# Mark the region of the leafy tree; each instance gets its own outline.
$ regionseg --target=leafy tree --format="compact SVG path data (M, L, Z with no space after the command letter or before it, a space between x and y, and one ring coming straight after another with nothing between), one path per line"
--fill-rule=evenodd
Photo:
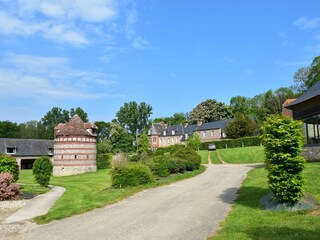
M310 73L310 67L301 67L303 68L299 68L295 73L293 78L294 80L294 85L291 86L291 88L295 93L296 95L300 95L308 89L307 85L309 73Z
M23 123L19 125L20 131L20 138L31 139L36 139L40 137L39 130L39 123L37 121L33 120L34 121L29 121L25 123Z
M238 138L252 136L256 133L257 129L257 126L254 120L250 119L249 117L244 115L245 114L238 113L234 119L234 120L229 123L225 128L225 132L228 138Z
M106 139L102 142L98 142L97 145L97 152L98 154L102 154L111 153L112 151L113 146L112 145L110 140L108 139Z
M111 127L111 123L109 122L100 121L96 121L95 124L98 127L97 132L97 138L98 142L102 142L107 139L109 139L110 135Z
M294 78L294 85L290 87L294 90L294 91L296 95L300 95L304 92L310 88L317 82L320 80L320 56L316 56L318 57L315 57L310 65L310 66L299 68L294 75L293 80Z
M269 115L272 114L281 114L282 112L282 106L283 104L287 99L294 98L294 95L291 89L282 87L282 88L277 89L275 92L272 92L272 90L267 91L264 96L265 97L264 101L263 106L266 110L266 111Z
M46 187L49 185L50 179L52 173L53 167L49 157L46 156L42 156L35 161L33 165L33 173L35 181L42 186Z
M149 118L152 113L152 107L144 102L142 102L138 104L134 101L130 101L132 102L126 103L124 104L116 114L118 122L119 122L121 126L128 130L132 137L136 137L140 135L148 126L148 122Z
M193 149L199 151L199 149L201 145L201 139L199 134L196 133L194 134L189 137L187 142L188 146L189 146Z
M138 140L137 145L137 150L139 154L144 154L148 152L150 148L150 145L147 134L143 133L144 134L141 134Z
M320 80L320 56L318 56L314 58L313 61L310 66L310 71L308 75L308 82L307 80L306 85L308 89L312 87L314 84Z
M88 122L89 122L88 115L82 108L78 107L75 109L71 108L70 112L69 116L70 114L70 118L71 118L76 114L83 120L81 121Z
M0 138L19 138L20 136L20 130L19 126L15 123L10 121L0 121Z
M191 115L191 121L194 123L198 121L206 122L210 122L219 120L228 119L232 117L233 117L232 111L231 110L228 106L221 102L217 102L217 101L213 99L209 99L209 100L204 101L199 104L192 110Z
M111 122L110 139L109 137L108 144L109 142L112 147L112 150L110 150L114 153L125 152L129 152L133 151L133 139L130 135L120 124L115 122Z
M156 118L152 121L155 123L163 122L169 125L182 124L189 122L189 117L190 119L189 113L178 112L176 113L170 117Z
M234 115L235 114L240 113L246 115L252 115L253 111L252 110L250 99L243 96L235 96L237 97L232 97L230 101L230 107Z
M270 115L267 119L263 127L263 134L262 136L264 145L266 160L266 167L268 171L268 180L269 186L278 201L291 205L299 201L303 195L303 188L304 182L302 172L305 166L305 161L301 155L304 137L302 132L301 123L283 115Z
M42 138L49 139L53 139L54 137L54 128L60 123L65 123L69 121L69 111L65 110L62 109L57 107L53 107L50 111L46 113L46 114L41 120L39 123L40 133Z
M178 112L174 114L173 113L172 122L171 124L173 125L176 124L183 124L188 122L189 115L188 113Z

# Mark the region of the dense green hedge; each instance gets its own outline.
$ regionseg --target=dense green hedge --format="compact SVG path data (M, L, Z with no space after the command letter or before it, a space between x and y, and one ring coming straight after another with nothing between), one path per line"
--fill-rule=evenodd
M256 136L257 137L247 137L235 139L222 140L209 142L203 142L201 145L201 150L207 150L208 146L209 143L213 143L215 144L217 149L230 148L242 147L253 146L259 146L262 144L262 140L260 137Z
M110 167L112 158L112 154L108 154L110 153L106 154L98 154L97 156L96 163L98 171L100 169L106 169Z
M130 164L126 164L120 167L119 166L112 169L111 173L112 179L112 186L115 188L122 188L130 186L136 186L146 184L154 181L152 174L152 173L149 167L143 164L137 163L132 163Z

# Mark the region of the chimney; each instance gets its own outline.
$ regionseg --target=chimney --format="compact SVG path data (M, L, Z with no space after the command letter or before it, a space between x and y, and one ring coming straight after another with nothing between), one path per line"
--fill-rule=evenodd
M202 125L202 121L200 120L197 121L197 126L201 126Z
M158 123L161 125L162 129L166 129L167 127L167 125L163 122Z

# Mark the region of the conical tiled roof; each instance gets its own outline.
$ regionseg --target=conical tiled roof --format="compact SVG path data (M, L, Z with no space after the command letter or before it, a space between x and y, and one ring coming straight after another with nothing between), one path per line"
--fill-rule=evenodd
M77 114L72 117L68 123L61 123L56 126L54 130L55 134L55 137L60 136L96 136L95 131L93 130L97 129L96 125L92 123L84 123L80 117Z

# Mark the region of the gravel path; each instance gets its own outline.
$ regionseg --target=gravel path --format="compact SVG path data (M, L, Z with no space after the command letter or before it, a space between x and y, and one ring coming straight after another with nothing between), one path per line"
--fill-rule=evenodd
M205 239L219 228L219 223L225 218L236 195L237 190L251 167L243 165L208 165L208 169L202 174L193 178L178 182L170 185L144 191L116 204L92 211L84 214L53 222L46 225L38 225L28 222L21 223L20 225L14 224L10 224L5 227L11 227L10 231L0 227L0 231L6 233L2 235L2 239L75 239L79 240L84 239L114 239L119 240L123 239L127 240L134 239L180 239L189 240Z

